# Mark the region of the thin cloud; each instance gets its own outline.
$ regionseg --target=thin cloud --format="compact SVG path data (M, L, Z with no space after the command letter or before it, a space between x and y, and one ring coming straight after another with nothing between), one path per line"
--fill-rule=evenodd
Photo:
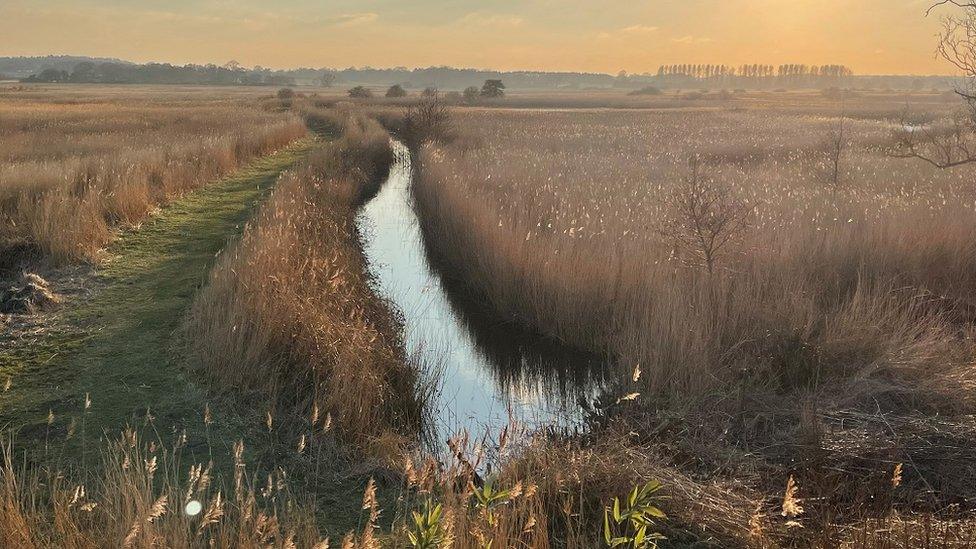
M516 27L520 26L524 23L524 19L518 16L506 14L490 14L482 12L471 12L460 18L457 22L460 24L470 26L495 27Z
M655 26L650 26L646 25L636 24L620 29L620 32L627 34L646 34L653 33L659 30L659 27Z
M374 22L379 18L379 14L372 12L366 12L364 13L359 13L343 14L329 19L329 21L333 26L340 27L354 27L369 24Z
M692 35L687 35L682 37L672 39L672 42L683 44L703 44L710 43L714 41L712 38L702 37L696 37Z
M658 32L660 27L638 24L633 25L613 30L606 30L595 33L595 37L600 40L613 40L618 41L630 38L639 37Z

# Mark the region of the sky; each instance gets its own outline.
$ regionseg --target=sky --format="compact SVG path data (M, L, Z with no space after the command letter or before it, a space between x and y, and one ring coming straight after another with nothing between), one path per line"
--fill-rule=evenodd
M63 54L115 57L138 62L218 63L235 60L248 67L420 67L445 65L491 69L652 73L662 64L685 63L846 64L860 74L952 74L951 68L934 54L941 16L951 12L948 7L925 18L929 0L310 0L0 0L0 56Z

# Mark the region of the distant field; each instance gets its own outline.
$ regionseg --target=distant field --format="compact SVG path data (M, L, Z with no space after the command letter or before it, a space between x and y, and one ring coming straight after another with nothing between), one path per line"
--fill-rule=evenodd
M785 105L783 110L752 105L744 109L632 112L571 111L553 112L466 109L455 114L461 138L446 150L462 153L440 159L445 175L478 191L478 195L489 199L504 222L525 224L527 232L577 240L607 242L656 240L656 232L648 230L667 207L665 198L675 177L680 177L690 156L699 155L708 173L745 199L756 203L759 232L769 235L776 229L796 230L798 222L813 223L812 229L827 229L843 212L842 226L850 224L852 215L862 222L909 211L942 217L946 206L971 211L976 192L972 185L972 170L939 170L928 165L888 156L904 104L880 112L874 103L849 105L843 112L838 105L823 106L821 112L797 114L798 105ZM832 180L828 139L836 132L844 139L836 188Z
M782 112L817 113L846 111L857 117L900 114L908 103L922 112L941 111L958 103L959 97L949 90L914 92L899 90L726 90L666 89L655 95L635 95L621 89L579 90L513 90L500 99L478 98L471 103L456 95L459 90L441 89L439 95L442 102L449 105L464 108L572 110L587 109L599 110L650 109L736 110L775 107ZM324 103L351 101L375 107L379 105L405 107L416 103L420 95L419 91L411 90L407 98L384 98L385 89L371 88L375 98L351 100L346 93L348 86L338 86L333 88L320 88L303 91L316 94L314 100Z
M17 248L55 259L90 259L108 240L110 227L138 222L154 207L179 194L213 179L253 157L281 146L305 134L303 123L292 114L262 110L252 91L244 93L219 89L169 89L164 91L143 87L110 87L78 86L53 88L28 87L0 94L0 202L0 248Z

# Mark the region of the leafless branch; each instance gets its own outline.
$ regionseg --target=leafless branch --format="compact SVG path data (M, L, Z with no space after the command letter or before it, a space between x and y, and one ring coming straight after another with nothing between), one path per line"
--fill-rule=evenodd
M896 138L896 148L892 155L897 158L916 158L942 169L946 169L976 162L976 134L974 130L972 118L967 115L959 115L952 119L936 125L915 125L907 116L902 119L902 126Z
M902 158L916 158L942 169L946 169L976 162L976 0L942 0L933 4L927 12L927 16L938 7L951 5L963 9L964 14L945 17L937 53L966 76L970 83L963 89L957 89L956 93L964 100L968 108L968 112L934 125L917 126L903 119L894 156Z
M842 183L841 178L841 169L844 155L849 146L849 141L846 129L846 116L841 116L831 130L827 134L824 144L824 148L827 158L827 181L832 192L835 193L840 189Z
M673 241L676 252L684 252L693 256L712 273L719 257L730 243L740 238L751 223L754 207L734 197L730 189L709 178L702 169L700 160L697 155L690 158L688 172L673 188L667 200L672 216L662 230L665 235Z
M926 17L936 9L942 6L951 5L963 8L976 8L976 2L956 0L940 0L929 7L926 13Z

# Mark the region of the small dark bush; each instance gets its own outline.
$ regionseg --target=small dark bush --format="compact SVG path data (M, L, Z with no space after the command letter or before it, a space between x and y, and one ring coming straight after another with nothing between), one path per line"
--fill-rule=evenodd
M653 86L649 86L636 90L631 91L628 95L636 96L643 95L650 95L652 96L661 95L662 91L658 88Z
M407 96L406 90L399 84L395 84L388 89L385 95L388 98L401 98Z
M371 90L363 86L356 86L348 91L349 98L365 99L372 98L373 94Z

